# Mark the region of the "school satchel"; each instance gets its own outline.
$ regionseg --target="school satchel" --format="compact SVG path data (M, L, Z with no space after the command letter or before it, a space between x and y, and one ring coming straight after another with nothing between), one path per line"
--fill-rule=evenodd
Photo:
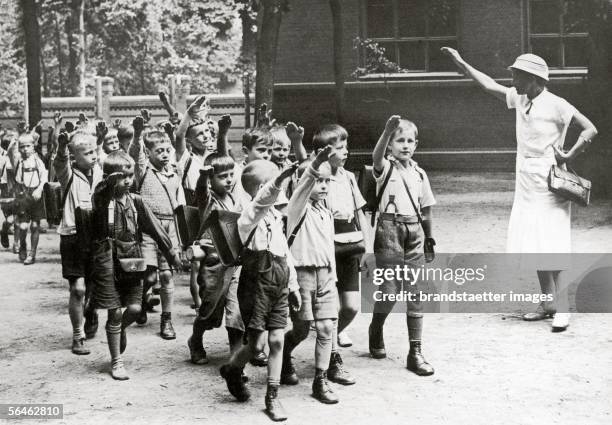
M199 238L200 222L200 217L199 208L185 205L181 205L175 209L175 217L180 239L184 250L194 243Z
M48 223L54 225L59 225L62 219L65 203L73 180L73 176L71 176L65 192L63 191L59 182L48 182L43 185L43 197L46 216Z
M78 207L75 210L75 223L78 245L82 251L89 252L91 248L92 244L92 237L93 233L92 218L93 212L89 209L85 209Z
M548 186L550 191L566 199L587 207L590 201L591 183L590 181L579 176L572 170L566 170L556 165L552 165L550 171L548 178Z
M246 246L248 246L254 235L257 228L256 226L243 244L240 238L237 223L240 213L223 210L214 209L210 213L204 224L204 229L208 229L213 243L217 251L221 263L225 266L231 266L240 264L241 256Z
M139 241L131 241L127 242L114 239L113 244L114 256L116 261L115 276L118 281L125 280L137 280L142 279L147 268L146 262L142 255Z
M364 165L359 175L358 184L359 190L363 195L366 201L366 204L364 208L367 211L374 211L378 207L377 203L377 199L376 182L373 175L373 166L369 165Z

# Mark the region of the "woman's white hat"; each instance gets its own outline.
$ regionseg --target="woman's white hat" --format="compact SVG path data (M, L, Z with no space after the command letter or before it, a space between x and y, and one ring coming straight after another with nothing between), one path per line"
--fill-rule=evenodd
M538 56L530 53L526 53L528 54L523 54L517 57L513 65L510 66L509 69L514 68L542 78L547 81L549 80L549 70L545 60Z

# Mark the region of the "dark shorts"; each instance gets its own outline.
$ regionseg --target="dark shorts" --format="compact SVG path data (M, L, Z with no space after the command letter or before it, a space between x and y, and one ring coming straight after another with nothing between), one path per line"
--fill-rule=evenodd
M80 245L78 236L75 234L73 235L60 235L60 251L62 267L62 275L64 279L88 278L91 271L91 258L89 253L84 251Z
M299 285L302 304L297 316L300 320L307 321L338 318L338 298L334 275L328 267L297 267L296 272Z
M355 256L357 257L352 257L340 259L336 258L337 282L337 288L339 292L359 291L359 272L361 256Z
M93 285L94 297L94 307L98 309L114 309L134 304L140 305L142 300L143 285L141 279L116 281L110 241L106 240L94 242L92 252L92 267L91 280Z
M276 256L267 251L254 251L246 250L242 258L242 269L240 275L237 295L241 314L245 329L251 329L260 331L285 328L287 324L288 310L288 293L289 269L285 258Z
M197 280L199 288L199 295L202 302L199 311L199 316L207 330L218 328L222 325L223 317L225 312L226 327L244 331L244 325L243 325L238 304L236 300L237 282L240 270L235 267L225 267L220 262L215 265L206 265L205 261L201 261Z
M393 268L397 265L406 265L410 267L417 268L424 264L424 256L423 249L424 235L419 223L404 223L380 219L376 229L374 244L374 251L376 255L377 268ZM415 282L395 280L391 279L383 282L379 289L383 294L396 294L401 291L422 292L428 292L427 283L420 281ZM412 302L406 300L406 306L409 316L421 317L422 306L419 300ZM391 311L395 303L391 301L385 301L375 303L375 312L387 313Z
M17 217L20 222L39 221L45 218L44 202L41 196L41 199L37 200L30 198L16 198L13 208L13 212Z

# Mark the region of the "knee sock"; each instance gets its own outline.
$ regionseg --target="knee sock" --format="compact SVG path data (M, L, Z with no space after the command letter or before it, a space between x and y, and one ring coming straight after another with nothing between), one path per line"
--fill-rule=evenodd
M196 348L203 348L203 336L206 329L204 320L198 315L194 321L193 326L193 333L191 339L191 344Z
M330 363L332 354L332 336L327 336L317 335L316 339L315 348L315 367L322 370L327 369Z
M73 340L78 341L85 338L85 335L82 327L77 327L79 328L73 328Z
M382 329L383 327L387 317L388 317L388 313L374 313L373 315L371 324L373 328L378 329Z
M107 340L111 356L111 360L114 362L118 359L120 359L120 343L121 327L121 323L113 324L107 321L106 328Z
M407 323L408 331L409 343L420 342L421 340L423 324L423 317L419 317L407 316Z
M160 290L160 295L162 307L162 312L166 312L170 313L172 311L173 299L174 290L174 286L171 281L171 283L162 286Z
M231 328L227 328L228 337L230 348L230 353L233 354L241 348L243 344L243 340L244 332L238 329Z

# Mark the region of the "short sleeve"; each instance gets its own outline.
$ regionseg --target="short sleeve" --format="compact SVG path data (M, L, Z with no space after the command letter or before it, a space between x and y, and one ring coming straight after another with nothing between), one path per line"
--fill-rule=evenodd
M506 91L506 101L508 109L515 109L517 106L519 102L519 96L516 90L516 88L512 87Z
M376 182L383 182L388 172L390 171L391 163L389 160L385 159L384 161L384 165L383 170L381 174L377 176L376 170L373 168L372 170L373 176Z
M351 188L353 193L353 197L355 204L355 209L358 210L363 208L367 204L359 189L354 175L351 171L347 171L347 175L350 181Z
M419 203L421 208L428 207L436 204L436 203L430 184L429 180L426 173L422 170L420 170L423 176L422 189L421 198L420 196Z
M568 126L570 123L573 117L577 111L577 109L567 101L565 99L559 98L558 108L560 116L561 121L564 126Z

